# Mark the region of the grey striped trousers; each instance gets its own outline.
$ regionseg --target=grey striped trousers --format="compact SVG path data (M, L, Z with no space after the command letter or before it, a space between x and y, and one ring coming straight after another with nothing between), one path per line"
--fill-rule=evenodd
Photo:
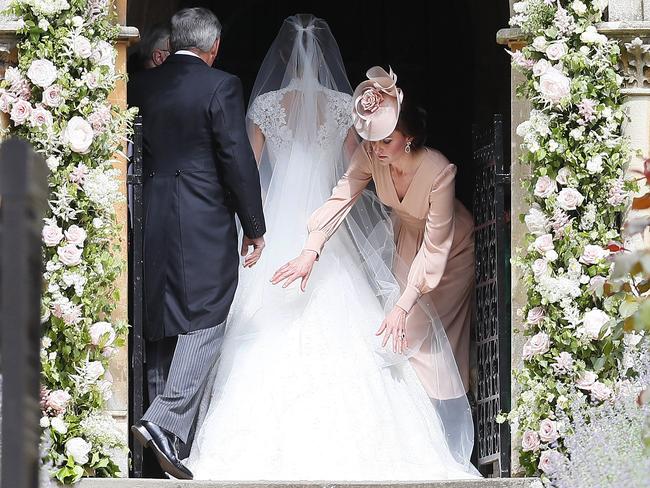
M221 349L225 327L225 322L217 326L207 329L194 331L187 334L179 335L163 393L155 397L142 419L151 422L176 435L185 444L197 413L210 371L217 359Z

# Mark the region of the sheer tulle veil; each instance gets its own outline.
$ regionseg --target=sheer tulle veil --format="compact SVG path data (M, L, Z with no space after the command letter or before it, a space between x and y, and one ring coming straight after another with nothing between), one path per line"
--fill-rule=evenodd
M284 320L294 320L309 303L311 293L317 293L320 281L330 278L328 270L341 268L341 263L353 263L354 269L348 267L344 270L369 290L383 312L389 311L400 296L400 285L393 272L397 264L391 219L385 208L369 188L359 198L342 226L330 240L316 265L305 294L297 286L288 290L270 286L269 279L278 267L299 254L307 236L307 221L312 212L325 202L356 151L364 150L352 127L352 91L338 46L326 22L309 14L299 14L287 18L263 61L252 92L247 116L247 130L259 164L268 232L266 237L267 245L262 260L251 270L244 271L229 321L227 340L244 342L260 332L255 317L263 317L265 323L280 323ZM455 459L468 466L473 443L473 424L465 393L447 337L431 303L424 298L417 304L417 315L430 323L427 335L410 344L410 355L426 346L434 378L427 392L442 422L449 447ZM389 368L408 360L409 354L397 355L383 348L375 333L380 324L359 324L380 368ZM282 108L279 114L268 107L271 99L279 102Z

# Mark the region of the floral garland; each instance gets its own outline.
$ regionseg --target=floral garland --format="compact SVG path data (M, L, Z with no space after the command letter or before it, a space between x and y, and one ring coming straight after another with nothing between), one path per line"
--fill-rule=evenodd
M521 393L508 417L518 435L520 464L528 475L541 474L544 481L551 478L563 461L565 450L563 439L568 433L571 406L581 403L593 405L610 400L616 379L630 366L625 359L642 338L639 334L625 334L616 324L629 313L620 294L607 294L605 283L612 264L611 255L619 251L621 213L625 210L634 183L624 180L624 168L629 158L629 150L621 129L624 118L621 90L623 79L617 72L620 51L617 43L598 33L595 27L607 6L607 0L525 0L515 3L511 25L520 27L528 42L522 50L511 53L514 67L524 73L525 79L517 93L529 99L532 107L530 118L516 129L523 141L520 162L530 166L532 174L524 183L531 207L523 219L528 229L525 249L518 250L515 263L523 269L523 287L527 290L527 304L518 313L522 333L529 338L523 348L524 367L514 375Z
M113 166L130 130L134 111L121 111L107 100L120 76L115 69L116 51L111 43L119 33L111 0L13 0L7 13L18 19L18 67L8 67L0 88L0 110L10 116L9 133L26 139L45 157L49 170L49 210L43 230L44 288L42 303L43 336L41 354L42 365L41 424L50 438L47 461L54 466L53 476L63 483L74 483L84 476L116 476L120 470L110 457L115 449L125 449L123 438L110 415L103 410L106 400L110 398L112 384L108 366L109 359L124 342L127 324L109 322L119 297L114 283L124 267L119 255L119 234L114 205L123 200L117 171Z

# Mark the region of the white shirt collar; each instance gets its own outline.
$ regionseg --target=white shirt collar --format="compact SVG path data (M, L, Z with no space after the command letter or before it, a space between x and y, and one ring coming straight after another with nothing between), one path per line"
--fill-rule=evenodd
M201 59L197 54L191 51L187 50L179 50L174 53L174 54L178 54L185 55L193 56L198 58Z

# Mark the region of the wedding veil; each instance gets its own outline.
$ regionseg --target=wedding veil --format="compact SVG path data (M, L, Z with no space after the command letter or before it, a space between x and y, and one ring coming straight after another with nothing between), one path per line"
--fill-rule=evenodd
M286 19L263 61L251 95L247 119L247 130L259 165L267 224L267 249L254 274L243 281L238 293L258 297L260 310L269 296L273 294L273 303L284 303L298 306L298 292L268 287L268 280L276 268L301 252L307 233L307 221L312 212L326 201L339 178L344 174L354 151L363 150L352 128L352 91L337 44L326 22L309 14L298 14ZM385 313L389 311L400 296L400 286L393 272L398 263L390 217L372 190L368 189L358 198L342 226L326 246L314 274L339 252L350 252ZM435 377L427 391L442 421L450 449L455 458L468 467L473 443L473 424L465 393L447 337L432 305L424 296L411 313L428 322L428 334L410 345L410 354L427 347L426 356ZM375 353L379 367L390 367L407 360L409 355L398 355L380 347L379 339L373 335L380 324L376 323L365 334L369 345ZM238 321L239 337L255 333L244 321ZM265 315L294 313L289 310L264 310ZM318 283L313 277L307 291ZM237 313L237 299L234 308Z

